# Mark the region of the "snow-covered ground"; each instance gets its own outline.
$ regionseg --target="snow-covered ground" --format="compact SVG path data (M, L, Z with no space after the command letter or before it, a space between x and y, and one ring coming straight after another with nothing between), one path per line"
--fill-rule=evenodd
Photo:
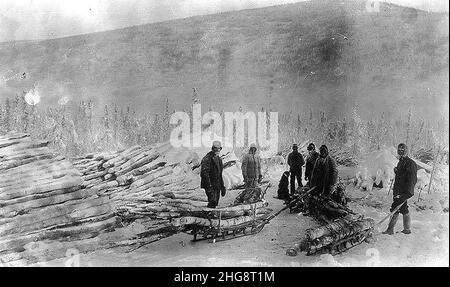
M380 234L386 228L388 221L380 225L371 243L363 243L342 254L334 256L328 255L305 256L304 252L295 257L286 256L285 250L302 239L306 229L320 225L315 221L300 214L291 214L286 210L274 219L258 234L214 243L206 241L191 242L192 236L183 233L172 236L127 253L125 248L118 248L77 255L77 263L81 266L290 266L294 267L307 266L449 266L449 231L448 192L436 192L429 194L425 191L421 195L421 200L417 202L418 194L409 200L412 222L412 235L401 234L402 226L401 216L397 224L395 236ZM355 211L379 221L389 214L389 209L392 199L392 191L388 196L387 189L374 188L371 192L357 189L350 184L347 188L347 195L351 198L350 207ZM275 199L278 181L286 166L279 165L269 169L267 174L273 184L265 196L274 211L284 207L280 200ZM64 266L70 259L73 264L73 257L37 264L39 266ZM222 206L229 204L240 191L232 190L220 201ZM340 168L341 172L355 172L348 169Z

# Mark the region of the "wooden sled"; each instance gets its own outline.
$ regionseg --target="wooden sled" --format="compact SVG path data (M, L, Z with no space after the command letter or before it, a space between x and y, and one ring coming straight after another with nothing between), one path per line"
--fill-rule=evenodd
M225 228L221 228L198 226L193 226L189 228L188 234L193 235L192 241L195 242L205 240L209 240L211 244L220 241L229 240L259 233L263 229L265 225L262 220L257 220L245 223Z

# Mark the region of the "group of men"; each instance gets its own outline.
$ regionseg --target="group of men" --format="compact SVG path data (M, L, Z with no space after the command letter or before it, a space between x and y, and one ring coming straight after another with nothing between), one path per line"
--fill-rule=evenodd
M305 166L304 180L306 181L306 186L311 187L315 187L314 192L326 196L332 194L333 190L338 178L338 172L335 160L330 156L326 145L322 145L317 153L314 143L310 143L307 148L308 154L305 162L303 155L298 150L298 145L295 143L292 147L292 152L288 155L287 162L290 170L284 173L280 181L278 193L278 199L288 200L294 193L296 189L296 181L298 186L299 187L303 187L302 178L302 167ZM288 177L290 177L290 191L288 188Z
M287 160L289 167L289 172L285 172L283 182L288 183L287 175L290 175L290 194L292 195L295 191L295 181L297 181L298 186L302 188L302 168L305 164L305 171L304 178L308 187L315 187L314 193L329 197L333 192L338 180L338 172L335 160L329 155L329 151L326 145L322 145L317 153L314 143L310 143L307 148L308 154L305 162L303 155L298 151L298 145L294 144ZM394 169L395 175L393 190L393 202L390 210L392 214L388 229L383 234L394 234L394 228L400 212L403 216L403 233L407 234L411 233L411 220L407 204L407 200L414 195L414 187L417 181L417 164L408 156L406 144L400 143L397 149L399 161L397 165ZM220 154L222 147L220 141L214 141L210 152L206 154L201 163L201 186L205 191L208 198L208 207L213 208L217 207L220 196L225 196L226 192L222 176L223 164ZM248 153L244 155L242 162L242 173L244 180L245 187L254 187L261 182L262 177L261 168L261 158L256 154L257 148L255 144L251 144ZM284 199L289 199L289 194L279 194L279 198Z
M304 178L308 187L315 187L315 192L324 195L330 195L332 192L338 178L338 172L335 160L330 155L326 145L322 145L317 153L314 143L310 143L307 148L308 154L305 161L303 155L298 150L298 145L294 144L292 147L292 151L288 156L287 162L289 167L290 181L290 192L291 196L295 192L296 180L298 187L303 187L302 178L302 168L305 164L305 169ZM288 197L288 194L283 195Z

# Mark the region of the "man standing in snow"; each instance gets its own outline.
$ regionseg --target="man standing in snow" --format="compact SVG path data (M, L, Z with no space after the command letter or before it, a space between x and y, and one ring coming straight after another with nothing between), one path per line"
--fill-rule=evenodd
M329 155L328 149L326 145L322 145L319 150L320 152L319 157L316 161L313 169L310 181L311 184L310 187L316 187L314 193L316 193L325 196L330 196L334 190L338 177L338 172L335 160Z
M414 194L414 188L417 181L417 165L407 154L407 146L403 143L398 145L397 153L399 157L399 161L397 165L394 169L395 176L393 190L393 202L390 210L391 212L400 205L403 205L392 216L387 230L382 233L391 235L394 234L394 230L399 214L402 213L403 217L403 225L404 229L401 233L407 234L411 234L411 220L407 203L407 199L411 198Z
M212 146L212 150L208 153L204 157L201 162L201 188L205 189L206 194L208 198L208 203L207 207L214 208L218 205L220 195L225 196L226 191L223 180L222 174L223 168L223 164L222 160L219 155L222 148L220 141L214 141Z
M315 146L313 143L310 143L307 148L308 152L308 155L306 160L305 175L305 181L307 181L307 185L310 186L310 182L314 165L316 161L319 156L319 153L316 151Z
M288 156L288 164L290 168L290 191L291 195L293 195L295 191L295 181L297 178L298 186L302 188L302 167L305 163L304 159L302 155L298 150L298 146L297 144L293 144L292 151Z
M241 167L245 185L247 187L256 187L258 182L259 184L262 178L261 167L261 162L260 157L256 153L257 149L256 144L250 144L250 148L248 153L243 156Z

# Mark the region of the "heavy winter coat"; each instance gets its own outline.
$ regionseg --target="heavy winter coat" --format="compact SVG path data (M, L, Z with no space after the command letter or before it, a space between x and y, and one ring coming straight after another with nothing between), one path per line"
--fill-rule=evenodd
M261 170L261 161L259 156L255 154L249 153L245 154L242 160L242 166L241 164L242 174L244 178L245 179L254 180L259 178L260 175L262 175Z
M208 190L212 188L217 191L224 190L225 188L222 175L223 169L223 164L222 159L218 156L216 156L214 152L211 151L202 158L201 165L201 188Z
M283 173L283 174L279 182L277 194L278 199L289 199L289 177L288 179L289 174Z
M395 175L395 179L393 189L393 193L394 197L400 195L403 200L406 200L414 195L414 188L417 181L417 166L415 162L410 158L406 156L400 159L397 165L397 169Z
M306 161L305 174L305 178L309 180L311 180L312 172L316 161L319 156L319 153L315 151L312 154L308 155Z
M338 176L338 172L335 160L328 155L327 157L323 158L320 157L317 159L313 169L311 180L311 187L317 186L315 192L321 194L327 195L331 193L331 189L337 182Z
M303 156L301 153L292 151L288 156L288 164L290 167L290 171L297 171L302 169L302 167L305 163Z

